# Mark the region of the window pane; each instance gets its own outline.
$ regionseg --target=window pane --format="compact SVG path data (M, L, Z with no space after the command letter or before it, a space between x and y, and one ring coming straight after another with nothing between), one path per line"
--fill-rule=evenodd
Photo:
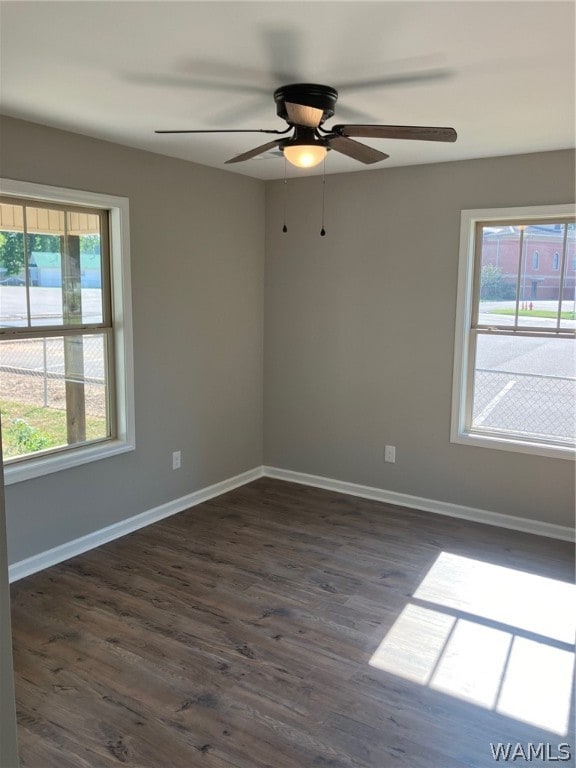
M574 262L576 232L573 224L543 222L519 226L497 225L486 225L482 227L481 247L479 325L510 326L515 324L516 312L516 298L518 293L518 327L544 328L557 328L559 304L562 295L563 303L560 327L575 327L576 289ZM564 275L562 268L562 259L567 225L566 266Z
M31 325L35 326L52 325L62 325L63 307L61 286L62 260L61 248L62 238L54 235L45 235L35 234L28 237L30 247L29 256L30 301ZM30 211L35 209L26 209Z
M39 208L26 207L29 246L31 322L33 326L56 325L93 324L103 322L102 295L102 270L100 220L98 215Z
M25 269L24 240L23 232L12 229L1 229L0 234L0 327L27 327L27 309ZM3 226L8 227L14 221L14 228L22 221L23 215L22 207L3 205L0 208Z
M479 324L491 325L514 325L521 241L520 227L511 226L493 226L487 225L482 228L480 278Z
M103 322L103 297L102 292L103 278L101 246L100 217L95 214L78 213L71 211L67 213L67 227L69 246L69 254L78 253L79 257L81 301L81 322L85 324L99 323Z
M576 225L570 222L567 226L566 253L566 261L564 283L562 302L562 313L561 326L576 328Z
M8 459L46 450L110 437L108 410L108 391L106 365L106 338L104 334L86 335L39 339L4 340L0 342L0 406L2 414L2 434L4 457Z
M29 285L30 325L34 327L102 323L104 319L102 286L103 280L100 215L76 211L2 203L0 207L0 325L4 327L24 327L28 326L27 281Z
M477 338L472 429L478 431L504 432L532 438L574 443L576 433L576 364L574 339L552 337L544 338L501 336L480 333Z
M560 223L535 223L526 226L524 230L523 255L520 283L520 308L517 326L528 327L548 327L553 328L557 326L561 283L561 272L554 268L555 253L560 258L564 245L565 225Z

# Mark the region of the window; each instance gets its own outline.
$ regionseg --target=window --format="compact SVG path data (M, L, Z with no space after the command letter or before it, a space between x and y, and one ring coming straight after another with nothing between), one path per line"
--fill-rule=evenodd
M576 279L568 268L576 251L576 229L573 204L506 209L462 211L451 438L452 442L573 459L576 445ZM558 252L559 268L556 272L543 261L538 277L531 277L527 264L537 243L540 252Z
M559 269L560 257L559 253L555 252L553 255L552 264L552 269L556 271Z
M0 405L6 483L15 482L130 450L134 447L133 390L127 199L6 180L0 181Z
M539 252L537 251L536 250L533 254L532 260L532 264L533 270L538 270L539 268Z

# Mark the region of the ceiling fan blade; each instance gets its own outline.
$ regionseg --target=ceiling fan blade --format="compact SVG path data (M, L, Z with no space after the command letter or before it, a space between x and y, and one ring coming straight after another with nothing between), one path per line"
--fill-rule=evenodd
M280 145L283 140L279 139L260 146L256 148L236 156L226 161L225 164L230 164L245 161L264 153Z
M154 87L192 89L215 91L224 91L230 93L244 93L258 95L269 96L269 88L245 83L221 82L210 77L204 78L166 74L144 73L133 73L129 72L121 75L124 80L140 85Z
M237 87L241 90L245 90L247 83L251 89L260 87L268 96L272 85L267 73L263 72L261 67L241 64L237 61L226 61L221 58L221 50L219 58L199 57L195 56L187 59L180 60L178 67L179 74L183 77L187 76L191 78L204 78L221 84L228 83L231 90Z
M338 89L342 91L358 91L366 89L394 86L400 86L435 80L439 80L451 78L454 74L453 70L446 68L438 68L426 70L408 72L376 78L338 83Z
M266 99L262 96L244 99L241 104L235 103L233 104L229 103L223 108L211 112L206 117L206 124L218 125L235 124L241 124L248 121L260 121L263 114L269 113L269 97Z
M349 138L342 136L334 136L327 139L328 146L340 153L366 164L372 164L387 159L388 155L364 144L355 141Z
M331 130L345 137L380 138L389 139L404 139L430 141L453 142L457 140L457 132L452 128L446 127L399 126L350 124L332 126Z
M253 132L272 134L284 134L293 129L289 126L288 128L282 131L271 129L196 129L186 130L188 129L180 130L155 130L154 133L159 134L193 134L216 133L255 133Z
M339 103L336 110L339 117L352 121L361 122L363 123L367 120L374 119L373 113L371 115L364 111ZM328 129L330 133L332 129Z
M289 120L292 124L312 128L317 128L320 124L323 114L323 110L309 106L285 102L285 105Z
M265 49L268 70L277 86L286 83L297 83L303 80L300 66L304 59L302 32L295 26L291 26L284 23L273 25L262 25L259 30L263 48Z

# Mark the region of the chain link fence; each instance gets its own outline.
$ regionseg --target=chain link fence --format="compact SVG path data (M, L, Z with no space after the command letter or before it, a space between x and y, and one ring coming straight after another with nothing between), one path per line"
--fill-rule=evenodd
M475 379L473 417L473 427L518 433L538 437L550 437L573 440L576 434L576 379L572 378L482 369L477 369Z
M66 410L66 363L64 338L4 340L0 344L0 399L6 402L15 402L35 406ZM104 337L98 334L75 337L81 341L83 370L69 377L71 381L83 383L86 414L99 418L106 418L107 404L105 373L105 356Z

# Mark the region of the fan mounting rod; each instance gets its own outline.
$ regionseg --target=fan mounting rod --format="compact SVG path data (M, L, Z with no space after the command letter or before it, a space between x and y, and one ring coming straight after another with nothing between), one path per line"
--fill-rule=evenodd
M319 123L320 124L334 115L336 103L338 99L338 93L333 87L317 84L293 84L280 87L274 93L274 100L276 104L277 115L292 125L289 105L297 105L323 111Z

